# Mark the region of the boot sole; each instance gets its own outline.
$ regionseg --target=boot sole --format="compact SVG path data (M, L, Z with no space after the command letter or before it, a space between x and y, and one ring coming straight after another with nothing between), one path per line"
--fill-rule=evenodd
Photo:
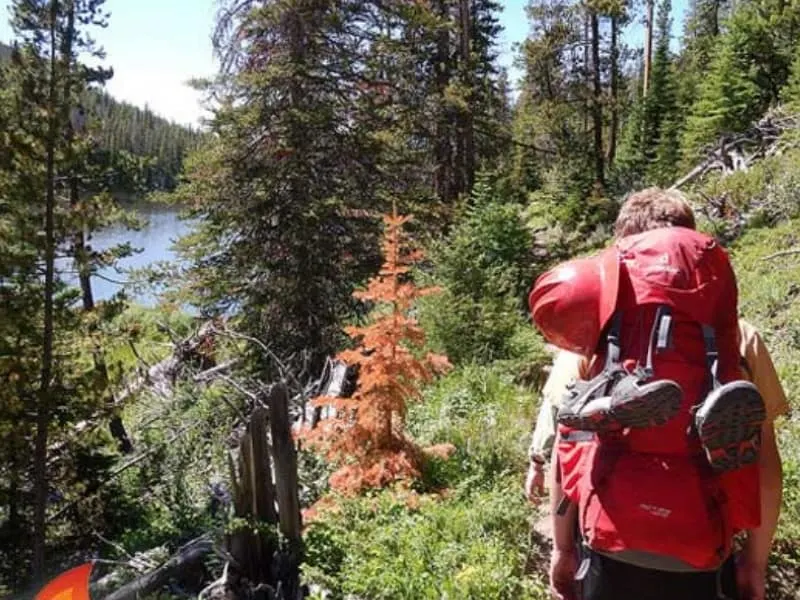
M641 396L619 403L611 409L615 419L626 428L644 428L664 425L679 412L683 399L683 392L681 387L673 381L658 382L658 386Z
M761 428L766 416L766 412L762 397L753 384L745 381L736 381L722 386L711 392L695 416L697 431L706 453L709 462L714 470L718 472L733 470L753 463L758 460L761 444Z
M683 397L682 388L673 382L664 381L652 386L652 388L641 395L619 402L608 410L591 413L560 415L558 419L560 423L574 429L597 432L617 431L626 428L645 428L663 425L676 415L680 409Z

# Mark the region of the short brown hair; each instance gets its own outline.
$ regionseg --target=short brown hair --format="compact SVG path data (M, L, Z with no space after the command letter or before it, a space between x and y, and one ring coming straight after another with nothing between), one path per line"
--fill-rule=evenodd
M619 238L663 227L674 226L695 229L696 225L694 214L683 194L675 190L666 190L656 187L652 187L632 194L623 203L615 223L615 236Z

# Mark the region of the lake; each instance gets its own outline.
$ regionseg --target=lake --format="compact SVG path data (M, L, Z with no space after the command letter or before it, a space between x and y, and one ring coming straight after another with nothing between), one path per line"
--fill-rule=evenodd
M96 300L106 300L119 291L123 285L108 280L124 282L128 279L124 269L144 267L156 261L165 261L177 259L171 247L177 239L190 231L192 223L180 220L176 208L170 206L140 203L133 208L134 212L145 221L145 225L137 232L121 227L112 227L92 234L90 243L94 249L106 249L121 243L129 242L136 249L142 251L120 261L118 265L119 269L108 268L100 270L101 277L92 277L92 289ZM132 301L149 306L155 305L157 298L150 293L135 295L129 291Z

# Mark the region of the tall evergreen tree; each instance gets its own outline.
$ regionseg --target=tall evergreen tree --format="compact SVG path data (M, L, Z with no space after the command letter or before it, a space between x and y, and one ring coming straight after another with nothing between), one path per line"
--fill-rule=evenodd
M664 0L660 3L657 22L657 37L653 65L651 94L644 100L646 114L644 143L647 149L648 171L648 182L663 185L671 181L677 169L680 153L680 139L682 115L679 109L673 63L670 49L671 29L671 0Z
M721 134L731 134L745 129L759 113L758 101L759 91L751 76L748 61L730 37L726 39L717 49L709 71L699 89L699 95L692 108L683 137L682 148L684 159L688 164L692 164L707 145L716 142Z
M522 47L523 81L515 112L514 129L515 141L513 178L517 185L525 186L531 191L540 184L551 166L569 161L580 162L581 168L591 160L590 150L592 142L585 122L588 117L588 95L584 76L589 53L578 55L571 50L583 43L583 14L577 4L569 0L534 0L529 3L527 8L531 30ZM586 187L585 181L578 186Z
M82 457L103 447L102 435L76 440L69 429L78 421L96 422L106 416L108 380L85 363L96 347L75 300L82 299L83 309L94 309L89 278L98 261L86 244L84 234L109 221L109 205L97 189L96 173L91 163L91 142L85 135L77 100L90 86L104 81L109 73L79 62L80 58L96 59L99 54L88 34L89 26L105 24L101 0L19 0L11 5L17 48L4 74L5 132L2 142L11 159L3 164L0 179L0 196L5 200L4 218L16 225L9 240L11 250L0 271L0 286L9 307L15 307L20 317L3 332L3 348L16 351L18 358L12 360L16 398L35 416L29 429L22 425L9 433L14 448L29 447L30 464L17 460L12 477L15 498L8 497L8 504L17 507L15 530L28 523L30 530L20 539L31 539L32 576L42 576L48 543L46 512L55 492L67 500L77 491L71 478ZM76 267L82 290L70 289L67 275L56 259L57 252ZM26 491L19 470L30 467L32 490ZM34 500L23 509L18 501L25 494ZM61 447L56 456L50 453L54 444ZM76 522L61 523L71 529ZM80 513L70 516L80 522Z
M788 80L795 51L797 35L800 31L800 9L793 3L787 3L780 0L756 0L746 3L738 3L727 20L715 45L712 59L709 68L698 85L682 148L685 160L691 163L705 144L714 142L719 136L744 130L780 98L780 91Z
M800 45L798 45L792 65L790 76L786 86L781 91L781 100L789 111L793 113L800 113Z
M205 312L237 306L246 329L286 356L309 351L312 369L317 370L339 344L339 318L349 311L352 285L365 277L378 259L376 240L378 222L359 210L379 206L376 185L382 141L375 138L373 124L359 118L359 107L379 105L388 90L383 81L371 79L363 72L358 48L367 43L366 34L353 25L363 19L369 23L375 15L363 1L319 2L312 0L293 0L277 3L234 3L219 24L216 46L225 68L212 88L223 99L210 124L216 140L189 164L187 185L177 191L193 201L193 215L201 221L197 234L184 241L183 253L190 262L190 289ZM275 375L277 365L261 362L260 369Z

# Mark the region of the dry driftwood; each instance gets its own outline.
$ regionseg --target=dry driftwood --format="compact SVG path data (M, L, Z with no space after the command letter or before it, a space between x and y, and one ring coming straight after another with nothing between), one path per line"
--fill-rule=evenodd
M292 438L288 407L288 397L286 389L283 385L274 385L271 391L268 402L269 406L272 446L274 458L275 482L277 501L279 509L278 513L281 533L295 546L299 545L301 537L301 522L298 491L297 460L294 442Z
M104 600L134 600L157 590L174 578L189 569L194 567L207 555L213 551L213 544L208 538L202 537L194 540L185 545L172 557L165 563L153 571L143 575L108 595L104 596Z
M230 463L230 475L234 513L235 517L245 520L273 524L278 522L274 504L274 489L271 476L270 457L267 449L266 428L267 410L259 406L252 414L245 433L240 442L236 469ZM265 571L273 551L268 536L262 533L256 533L249 527L241 527L228 535L226 541L227 550L241 567L243 575L254 581L259 581L266 575Z
M769 255L762 258L763 261L771 260L779 257L796 254L800 254L800 248L793 248L795 249L790 249L777 252Z
M720 171L724 176L734 172L747 170L758 160L777 154L790 143L781 137L784 132L800 127L800 115L790 115L777 110L769 113L744 133L733 136L724 136L712 147L708 149L704 160L672 185L669 189L678 189L687 185L710 171Z
M146 388L152 393L165 398L171 397L173 389L182 368L193 361L201 365L201 374L218 366L208 362L212 359L201 350L211 344L216 334L216 328L214 322L210 321L205 323L195 332L187 338L175 344L172 354L165 359L151 366L127 385L116 397L116 404L121 405L129 398L139 393Z
M333 397L349 397L355 389L357 376L356 370L339 359L327 359L321 378L314 384L313 395ZM308 409L304 406L302 418L303 423L309 422L312 429L316 427L319 421L333 416L334 410L331 406L318 406Z
M245 595L241 591L244 581L264 590L268 597L287 600L304 597L299 585L299 564L301 557L301 526L298 491L297 462L291 428L288 393L285 385L281 383L272 386L265 403L254 410L240 442L237 463L230 461L234 513L236 517L259 528L241 527L226 536L226 545L228 552L237 565L228 578L233 595ZM289 544L281 545L269 531L275 524Z

